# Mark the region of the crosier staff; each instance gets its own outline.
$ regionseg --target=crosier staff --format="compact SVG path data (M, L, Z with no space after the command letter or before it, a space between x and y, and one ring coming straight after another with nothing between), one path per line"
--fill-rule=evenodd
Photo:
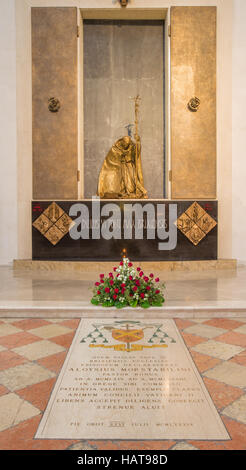
M139 152L139 148L140 138L138 134L138 127L139 119L138 119L140 103L139 103L141 99L139 95L137 95L134 99L133 97L135 104L135 132L134 137L136 142L135 161L136 172L135 175L135 193L137 196L137 191L138 173L138 164Z

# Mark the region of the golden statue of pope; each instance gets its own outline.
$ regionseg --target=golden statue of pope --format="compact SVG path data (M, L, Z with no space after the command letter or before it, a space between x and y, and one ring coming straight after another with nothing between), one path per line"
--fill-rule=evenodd
M102 198L114 199L123 198L137 198L139 199L148 197L146 189L144 187L141 163L141 150L140 139L138 136L135 144L132 140L130 136L125 136L116 141L108 153L104 161L100 172L98 186L98 195Z

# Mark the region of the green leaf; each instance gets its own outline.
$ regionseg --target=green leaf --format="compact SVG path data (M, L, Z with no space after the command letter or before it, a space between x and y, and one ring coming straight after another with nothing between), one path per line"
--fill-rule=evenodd
M116 308L119 309L123 308L127 306L127 303L125 302L116 302L115 305Z
M138 303L137 299L131 301L130 300L129 305L134 308L136 307Z
M161 307L163 304L163 302L157 301L155 302L153 302L152 306L157 307Z
M142 304L141 302L141 307L144 308L149 308L150 306L149 302L143 302Z
M99 305L99 301L97 299L93 298L92 297L91 302L93 305Z

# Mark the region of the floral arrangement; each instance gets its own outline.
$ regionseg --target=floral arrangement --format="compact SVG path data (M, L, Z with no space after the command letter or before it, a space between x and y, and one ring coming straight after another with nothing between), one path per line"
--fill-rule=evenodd
M104 274L100 274L100 279L95 284L93 291L93 296L90 302L95 305L101 305L104 307L109 307L114 306L118 308L128 307L126 306L135 307L139 306L143 308L147 308L151 306L157 307L162 306L165 300L163 294L164 284L160 285L160 279L157 277L155 278L153 273L146 276L140 267L134 268L133 265L128 258L124 258L120 263L118 267L114 267L112 272L109 273L108 277L105 277Z

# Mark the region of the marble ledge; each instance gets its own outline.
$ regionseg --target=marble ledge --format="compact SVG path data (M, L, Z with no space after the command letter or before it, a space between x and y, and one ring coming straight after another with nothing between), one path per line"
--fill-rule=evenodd
M47 261L23 259L24 260L13 260L13 266L14 270L41 271L54 271L65 272L69 271L84 272L103 272L110 271L114 265L119 264L115 261L110 262L92 261L91 262L85 261ZM205 271L228 270L237 270L237 259L219 259L217 260L185 261L143 261L133 262L134 265L140 265L144 271L150 269L157 272L168 271Z
M169 301L164 307L154 307L147 309L138 308L134 309L129 307L119 310L113 307L109 309L101 307L96 307L85 301L65 301L61 302L57 301L2 301L0 303L0 318L22 318L26 317L37 318L110 318L141 319L152 318L160 319L169 318L184 318L189 319L196 318L200 319L215 318L242 318L246 320L246 301L199 301L201 302Z

